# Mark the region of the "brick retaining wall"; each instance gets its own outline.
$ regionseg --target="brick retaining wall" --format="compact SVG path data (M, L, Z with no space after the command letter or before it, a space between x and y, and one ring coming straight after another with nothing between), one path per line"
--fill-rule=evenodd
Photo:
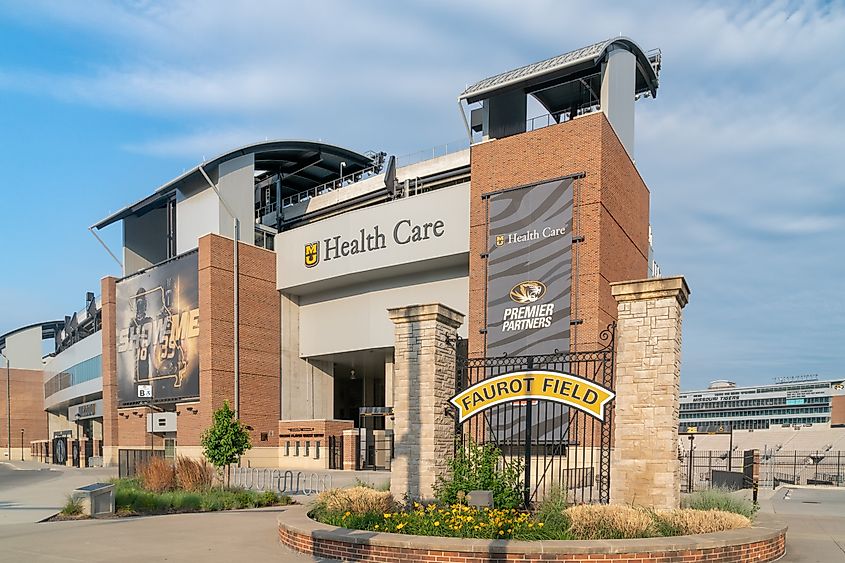
M296 551L315 556L350 561L385 563L393 561L413 562L484 563L515 561L565 561L569 563L607 561L634 563L685 563L711 561L734 563L774 561L784 554L786 526L761 516L752 528L691 536L626 540L584 541L515 541L425 537L344 529L319 523L309 519L305 506L290 506L279 518L279 537L282 544Z

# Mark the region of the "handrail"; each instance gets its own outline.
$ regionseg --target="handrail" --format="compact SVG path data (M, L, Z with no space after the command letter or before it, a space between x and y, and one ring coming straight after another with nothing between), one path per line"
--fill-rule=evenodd
M397 167L401 167L409 165L454 153L469 148L470 144L468 139L464 137L460 139L411 153L396 157Z

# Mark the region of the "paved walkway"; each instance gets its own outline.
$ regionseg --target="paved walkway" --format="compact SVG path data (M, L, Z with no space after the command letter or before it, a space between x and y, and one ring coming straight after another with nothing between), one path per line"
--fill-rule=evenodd
M330 560L316 559L296 553L281 546L278 541L277 519L285 507L209 513L59 522L37 522L58 512L64 504L68 493L79 486L110 479L115 476L116 468L93 468L81 469L53 466L32 462L1 462L0 467L0 563L103 562L197 561L230 563L234 561L262 562L266 561L300 563ZM338 471L335 484L354 484L354 478ZM383 478L384 473L367 477ZM300 497L304 503L310 500L306 497Z
M129 563L147 563L154 561L225 563L240 562L262 562L302 563L328 560L316 559L283 548L278 541L276 520L283 508L264 509L194 514L30 524L19 524L0 526L0 562L54 563L59 562L111 563L117 561Z
M786 556L781 560L785 563L832 563L845 562L845 488L794 488L786 486L773 491L762 491L760 500L761 510L775 514L777 518L786 522L788 526Z
M59 511L66 501L68 493L81 486L110 479L116 475L116 468L90 468L82 469L44 464L36 462L0 462L0 525L29 523L36 522L51 516Z

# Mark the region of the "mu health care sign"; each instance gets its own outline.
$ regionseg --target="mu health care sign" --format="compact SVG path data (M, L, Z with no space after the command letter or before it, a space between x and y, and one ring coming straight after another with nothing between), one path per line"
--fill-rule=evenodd
M469 251L469 194L467 185L459 185L347 212L281 233L276 237L278 290L305 293L319 289L319 282L352 275L356 281L366 281L383 277L388 269L397 268L403 272L426 271L434 259L456 258Z
M573 178L566 178L490 194L488 206L487 301L487 356L547 354L569 351L572 244Z
M483 380L452 397L449 401L458 409L460 423L489 408L504 403L521 400L548 400L575 408L603 422L605 417L605 406L616 396L613 392L589 380L566 373L540 370L531 370L505 374Z

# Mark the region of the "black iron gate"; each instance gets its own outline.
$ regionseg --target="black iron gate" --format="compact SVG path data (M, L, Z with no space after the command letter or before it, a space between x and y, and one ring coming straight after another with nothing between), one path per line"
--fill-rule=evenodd
M328 436L329 458L329 469L344 469L343 464L343 436L341 435Z
M524 505L529 506L541 500L556 489L571 503L608 503L610 492L610 470L612 402L608 409L603 422L575 408L547 400L526 400L498 404L461 423L455 414L456 433L460 443L493 444L502 452L502 464L519 463L523 467ZM562 353L544 355L483 358L468 358L459 351L457 361L456 393L485 379L523 370L544 370L567 373L589 380L609 390L614 389L614 339L615 325L611 325L599 335L603 347L595 351Z

